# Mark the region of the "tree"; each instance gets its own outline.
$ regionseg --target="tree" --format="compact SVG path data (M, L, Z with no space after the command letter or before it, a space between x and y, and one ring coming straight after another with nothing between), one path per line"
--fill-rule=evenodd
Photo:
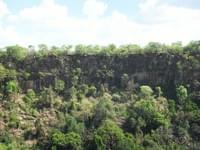
M145 48L145 50L144 48L145 52L150 53L159 53L165 51L166 47L164 44L161 44L157 42L152 42L148 43L148 44Z
M5 89L6 93L8 94L12 94L17 93L19 89L18 84L16 80L12 80L12 81L7 82Z
M75 54L79 54L82 55L87 54L87 47L85 45L79 44L80 45L76 45L75 48Z
M6 48L7 52L7 55L10 57L17 58L15 59L20 60L26 57L28 53L27 49L18 45L14 45L16 46L9 46Z
M181 43L180 41L178 42L173 43L168 47L168 51L172 53L179 53L183 51L182 41Z
M48 49L47 45L43 44L39 44L38 47L38 53L36 53L40 56L44 56L48 54Z
M107 119L112 118L113 118L115 114L113 108L113 102L112 102L110 97L108 95L107 97L105 93L104 96L99 99L99 101L96 106L94 110L94 117L93 115L94 126L98 126Z
M0 81L4 81L6 79L15 79L16 78L16 74L17 74L15 70L8 69L6 68L0 63Z
M6 144L0 143L0 150L7 150L7 148Z
M153 91L154 90L150 89L152 88L146 85L144 85L140 87L140 94L142 98L148 98L152 97Z
M83 123L78 123L76 119L72 116L67 116L66 119L66 131L69 132L74 132L79 134L83 134L84 132L85 127Z
M184 51L194 53L196 53L200 51L200 41L191 41L189 44L184 47Z
M0 81L5 81L7 79L11 79L9 80L13 79L16 79L16 76L17 74L15 70L5 68L0 62Z
M126 89L128 85L129 78L128 74L123 74L121 77L121 87L124 89Z
M170 123L170 121L167 113L168 111L168 109L166 105L167 101L160 103L160 101L153 99L142 99L134 103L132 103L128 108L128 121L127 119L128 130L129 130L133 133L141 132L142 131L145 133L149 133L151 130L156 129L161 126L165 126L168 127Z
M97 92L97 90L95 86L89 86L88 91L89 92L85 95L88 97L91 96L95 97Z
M58 92L62 92L64 90L65 86L65 82L63 80L59 80L59 79L55 81L55 90Z
M122 99L120 94L116 93L115 92L112 96L112 100L115 102L121 102L121 98Z
M44 125L40 118L39 118L37 119L36 119L35 123L34 123L36 131L36 136L39 137L45 136L45 132Z
M23 99L25 102L31 106L35 100L36 99L36 95L34 91L35 90L29 89L28 88L27 93Z
M182 85L180 85L177 89L176 87L176 92L178 100L178 103L181 105L185 105L187 97L188 97L187 89Z
M66 91L66 96L70 99L75 99L77 95L77 89L73 86Z
M53 134L52 137L52 141L53 147L57 149L58 150L67 150L65 149L74 150L81 150L82 148L82 141L80 135L76 133L72 132L70 132L66 134L64 134L60 132L57 132Z
M139 45L133 44L129 44L127 45L123 45L119 47L119 53L124 55L129 54L134 54L141 53L142 49Z
M2 80L7 77L8 71L1 63L0 65L0 80Z
M100 150L134 150L132 149L137 150L138 148L138 146L135 141L132 135L128 134L124 134L122 129L115 124L114 122L107 120L102 124L103 125L99 127L94 134L93 140L95 149Z
M101 55L105 55L109 56L113 54L116 54L117 50L117 47L113 44L109 44L108 46L102 47L102 50L100 52Z
M69 54L71 52L72 46L73 45L62 45L60 49L61 49L61 52L62 50L64 54Z
M161 97L163 93L161 89L161 86L160 88L159 86L155 88L155 92L157 97Z
M37 106L46 107L52 107L53 103L54 100L56 95L55 94L52 88L53 87L48 87L50 88L45 88L41 93L40 98L39 96L39 100L37 104L39 105Z

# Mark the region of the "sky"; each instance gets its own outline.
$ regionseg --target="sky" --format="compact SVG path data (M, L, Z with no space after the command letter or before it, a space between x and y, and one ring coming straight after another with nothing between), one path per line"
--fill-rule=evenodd
M174 42L181 41L185 44L193 40L200 40L200 0L0 0L0 47L18 44L23 46L36 45L43 43L49 45L57 45L70 44L74 45L79 44L94 44L105 45L113 43L117 45L126 44L134 44L145 45L150 42L157 42L169 44Z

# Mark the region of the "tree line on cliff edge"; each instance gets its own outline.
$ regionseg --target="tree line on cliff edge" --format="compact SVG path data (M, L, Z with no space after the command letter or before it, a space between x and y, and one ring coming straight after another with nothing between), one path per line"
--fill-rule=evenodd
M9 46L2 48L0 52L0 56L6 56L15 58L20 60L30 55L41 56L43 56L51 54L58 55L66 54L73 55L106 55L108 56L113 55L123 55L134 54L155 53L170 53L174 54L179 53L199 53L200 51L200 41L191 41L190 43L185 46L183 46L181 42L172 43L171 45L162 44L157 42L151 42L144 47L134 44L130 44L118 46L111 44L107 46L91 45L86 45L80 44L75 46L69 45L64 45L60 47L54 46L53 46L49 48L47 45L43 44L39 44L36 49L33 45L29 45L28 48L23 47L18 45Z

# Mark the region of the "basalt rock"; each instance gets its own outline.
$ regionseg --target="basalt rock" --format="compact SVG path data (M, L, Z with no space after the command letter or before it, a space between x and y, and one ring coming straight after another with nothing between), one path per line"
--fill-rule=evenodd
M85 56L83 55L70 55L56 56L52 55L43 57L28 57L22 61L17 61L13 62L13 60L5 61L1 62L5 65L15 69L19 72L25 72L29 74L29 76L25 78L21 74L18 78L21 87L24 91L31 88L36 91L40 91L45 87L54 86L57 79L62 79L65 83L65 88L71 87L74 83L74 77L77 76L77 84L84 84L94 85L98 88L102 84L107 85L111 90L113 87L117 88L121 88L121 78L123 74L127 74L129 78L129 84L136 88L142 85L149 85L153 87L161 86L164 91L170 96L174 95L176 87L181 84L185 85L190 91L200 91L200 53L194 54L169 54L165 53L157 54L149 53L151 54L138 54L123 56L112 56L90 55Z

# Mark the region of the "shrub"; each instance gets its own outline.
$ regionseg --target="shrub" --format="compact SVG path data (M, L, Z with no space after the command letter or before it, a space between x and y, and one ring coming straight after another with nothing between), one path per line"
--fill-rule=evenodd
M26 57L28 53L26 48L16 45L14 46L9 46L5 49L7 49L7 55L10 57L16 58L16 59L20 60Z
M36 97L36 95L34 91L35 90L29 89L28 88L27 93L23 99L27 104L32 105Z
M58 92L62 92L64 90L65 86L65 82L62 80L56 80L55 83L55 90Z
M64 134L60 132L57 132L53 134L52 137L52 142L53 146L57 148L58 149L64 149L77 150L81 150L82 148L82 141L80 135L76 133L72 132L70 132L66 134Z
M18 84L16 80L12 80L12 81L7 82L6 87L5 86L6 93L10 94L18 92L19 89Z

